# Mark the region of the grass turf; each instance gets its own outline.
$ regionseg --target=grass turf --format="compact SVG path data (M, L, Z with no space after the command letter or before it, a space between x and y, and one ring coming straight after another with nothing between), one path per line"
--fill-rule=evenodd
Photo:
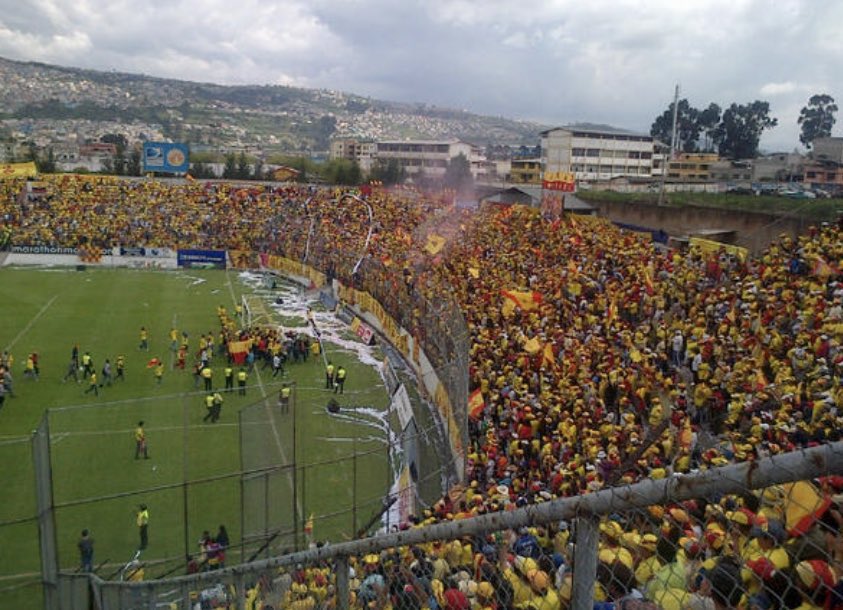
M203 425L204 393L194 389L192 372L171 369L176 358L169 349L169 328L188 331L193 352L202 333L219 331L215 308L221 303L230 309L247 288L234 272L213 271L71 270L0 268L0 298L4 304L0 324L0 344L14 355L15 398L7 398L0 415L0 481L7 501L0 503L0 523L28 519L35 514L34 477L29 436L50 408L52 470L60 567L74 570L78 564L76 545L81 529L89 527L95 540L95 564L127 562L139 544L135 513L141 501L150 507L150 544L142 558L158 568L146 571L151 576L160 575L193 551L202 532L225 524L235 547L241 542L241 502L248 534L259 537L263 530L300 528L309 514L316 514L313 536L318 539L340 540L350 536L376 512L389 481L387 451L381 434L362 418L328 416L324 407L331 394L325 390L322 358L288 366L288 379L296 381L296 475L288 468L242 479L233 475L241 469L241 439L247 467L293 461L292 415L279 414L274 405L280 383L260 368L250 378L246 397L226 393L220 423ZM39 573L38 528L33 520L0 527L0 590L15 583L14 575ZM383 412L389 400L375 369L358 361L356 355L329 343L325 349L335 364L343 364L350 372L342 405L366 405ZM99 389L99 396L84 393L88 383L63 382L74 342L92 355L98 374L106 357L126 356L126 381ZM134 427L139 420L145 420L151 460L134 460ZM24 607L40 607L31 589L11 589L5 597ZM22 372L27 353L40 354L41 380L24 379ZM167 368L160 386L145 363L155 355L163 360ZM149 352L138 351L140 326L149 329ZM215 387L222 384L223 358L214 359ZM109 564L99 572L108 577L116 568Z

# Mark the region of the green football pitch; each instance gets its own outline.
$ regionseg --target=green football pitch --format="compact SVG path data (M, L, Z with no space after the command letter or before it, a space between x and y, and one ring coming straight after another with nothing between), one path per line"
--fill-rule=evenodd
M147 271L122 269L39 269L5 268L0 269L0 346L13 354L14 397L7 397L0 413L0 480L4 501L0 503L0 597L21 607L40 607L37 582L40 568L31 436L48 410L58 554L61 569L75 570L79 563L76 545L82 528L89 528L95 541L95 562L102 576L109 576L133 556L139 539L135 516L140 503L149 506L149 545L142 555L149 577L181 573L185 553L195 553L203 530L214 534L223 523L232 541L231 563L249 557L273 531L284 530L272 551L308 543L303 526L313 514L312 539L339 541L350 537L375 516L391 481L387 408L389 399L377 369L379 351L361 345L341 324L323 334L325 357L349 370L345 394L336 397L343 408L339 415L329 414L325 406L334 393L325 389L323 356L286 366L286 376L273 378L271 369L258 365L249 377L245 396L227 392L219 423L203 423L205 392L196 388L189 355L187 369L179 370L170 347L169 329L188 332L192 353L201 334L220 331L216 308L223 304L230 312L243 295L257 292L270 303L277 297L234 271L204 270ZM87 381L64 380L74 343L92 355L98 374L105 359L125 355L126 379L86 394ZM282 380L295 382L295 413L281 413L276 404ZM140 419L146 423L150 460L135 459L134 429ZM304 306L272 314L286 327L305 327ZM39 354L40 379L23 376L26 355L33 351ZM166 371L159 385L147 363L155 356L163 361ZM217 355L212 364L215 388L222 386L223 357ZM149 351L139 350L140 327L149 329ZM241 470L293 464L297 466L241 474ZM286 286L283 301L301 291Z

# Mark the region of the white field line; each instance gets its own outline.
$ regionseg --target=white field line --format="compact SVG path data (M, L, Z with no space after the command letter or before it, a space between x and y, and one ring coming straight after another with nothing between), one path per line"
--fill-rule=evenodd
M16 344L19 339L25 335L45 312L60 295L56 294L45 304L14 338L6 347L5 350L8 351Z
M258 386L264 399L265 408L282 462L286 464L288 460L276 426L272 411L271 401L266 399L268 395L260 374L260 367L256 365L254 369L258 382ZM297 511L299 515L303 515L302 501L294 488L294 482L292 470L288 470L286 474L291 490L294 496L297 500ZM226 274L227 282L233 305L236 307L237 303L229 270L226 268ZM292 433L295 434L295 428Z

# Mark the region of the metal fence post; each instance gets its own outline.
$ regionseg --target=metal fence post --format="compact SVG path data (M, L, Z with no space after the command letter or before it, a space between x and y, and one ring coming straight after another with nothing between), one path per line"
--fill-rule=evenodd
M594 589L597 567L599 532L599 519L595 516L586 516L575 519L575 534L576 538L574 560L573 583L571 610L589 610L593 607Z
M337 557L335 563L336 585L336 606L337 610L348 610L349 606L349 577L348 556L342 555Z
M55 610L59 608L60 598L58 590L58 561L51 461L49 423L49 410L44 415L38 428L32 438L32 448L34 468L36 477L36 501L41 561L41 572L44 594L44 607L48 610Z

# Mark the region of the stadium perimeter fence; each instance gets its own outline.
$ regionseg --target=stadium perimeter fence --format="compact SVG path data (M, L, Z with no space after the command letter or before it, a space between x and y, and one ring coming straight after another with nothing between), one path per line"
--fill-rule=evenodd
M65 576L60 584L65 609L88 608L87 603L100 610L240 608L309 608L418 610L422 608L516 608L593 610L597 601L605 601L601 608L665 609L753 607L758 595L765 595L772 608L794 607L809 598L822 608L840 561L840 501L822 493L826 477L843 474L843 441L767 458L611 488L454 521L448 521L356 541L323 546L222 570L159 581L121 583L104 581L97 577ZM519 546L525 528L543 539L536 554ZM662 561L641 584L639 571L654 555ZM368 579L371 572L381 573L382 579Z
M79 523L103 523L122 514L132 538L126 549L135 549L134 511L141 502L153 510L156 559L143 559L146 578L165 579L185 572L187 554L199 559L199 570L207 569L197 554L198 533L210 525L201 519L202 507L209 502L227 502L235 507L228 525L233 538L225 556L228 565L281 555L304 548L315 539L352 540L381 527L381 518L400 491L392 487L394 472L388 467L407 446L426 442L417 438L433 435L436 430L416 428L384 439L351 439L344 454L334 459L303 462L297 443L312 442L296 430L296 410L325 407L298 403L294 385L290 405L283 411L273 394L239 410L237 423L240 449L240 468L230 472L197 473L196 461L201 461L203 440L196 424L202 393L181 398L184 424L168 430L151 430L150 453L161 450L163 433L174 435L169 446L180 447L183 470L154 485L141 485L126 476L106 493L96 486L61 484L79 464L74 457L80 443L102 443L98 436L108 430L81 429L74 408L47 410L28 447L32 455L17 462L33 475L37 488L31 517L0 523L2 539L27 530L32 548L21 556L39 557L46 608L77 607L62 584L71 581L78 572L78 551L75 546ZM105 427L116 420L136 421L127 411L139 408L132 400L118 405L93 407ZM109 557L95 570L103 579L125 579L131 552L124 557ZM121 454L134 451L129 429L121 430ZM384 473L382 487L365 480L375 472ZM33 585L32 575L40 566L32 565L27 579L14 585ZM438 483L441 473L434 471L427 475ZM155 406L144 404L148 420ZM163 539L162 531L183 533ZM416 482L423 487L431 482L423 479Z

